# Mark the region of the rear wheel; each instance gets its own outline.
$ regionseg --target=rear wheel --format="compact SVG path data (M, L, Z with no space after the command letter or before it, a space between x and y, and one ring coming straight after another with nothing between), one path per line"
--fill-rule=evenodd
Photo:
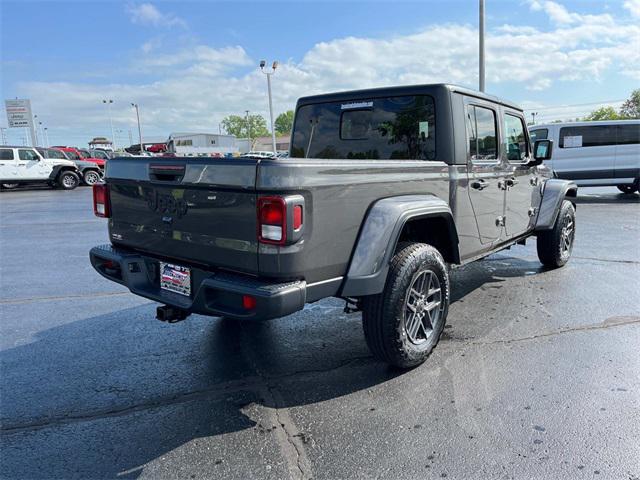
M78 175L74 172L70 171L66 171L59 174L57 182L59 187L65 190L72 190L76 188L79 184L79 179Z
M83 179L86 184L91 186L92 185L99 182L101 178L98 172L94 170L89 170L84 172Z
M560 267L567 263L571 255L575 236L575 209L572 203L565 199L562 204L554 225L551 230L540 232L537 237L537 251L539 259L544 265L553 268Z
M3 183L1 185L3 189L13 189L18 187L20 185L17 183Z
M367 344L375 357L399 368L411 368L424 362L438 342L446 321L450 293L448 272L441 254L432 246L420 243L409 243L401 247L392 259L384 290L381 294L363 298L363 327Z
M618 185L617 187L620 192L627 194L631 194L637 191L638 187L635 183L631 185Z

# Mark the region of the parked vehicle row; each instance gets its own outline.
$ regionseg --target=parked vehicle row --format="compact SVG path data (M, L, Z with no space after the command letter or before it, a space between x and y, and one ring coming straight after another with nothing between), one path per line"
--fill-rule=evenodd
M37 149L30 147L0 146L0 186L5 189L14 188L19 185L28 184L47 184L52 187L68 190L72 190L80 184L81 172L75 162L65 158L50 158L48 151L45 158Z
M633 193L638 191L640 186L640 120L624 120L620 121L601 121L542 124L529 127L533 139L550 139L554 146L551 157L546 163L552 170L557 178L572 180L579 186L616 186L622 193Z

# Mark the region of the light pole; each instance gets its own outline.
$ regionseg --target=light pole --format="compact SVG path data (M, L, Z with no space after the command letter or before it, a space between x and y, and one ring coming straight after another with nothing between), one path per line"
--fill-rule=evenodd
M8 128L2 127L0 127L1 137L2 144L5 145L7 144L7 141L5 131Z
M44 136L44 129L42 121L39 121L38 124L37 128L41 129L40 130L39 135L40 133L40 139L44 146L48 147L49 146L44 144L46 143Z
M140 120L139 111L139 107L137 103L131 103L131 106L135 108L136 112L138 127L139 135L140 149L140 153L142 156L144 151L142 137Z
M103 103L107 105L108 109L112 139L112 147L115 152L116 149L116 145L114 131L112 119L111 105L114 103L112 99L103 99Z
M35 145L33 145L33 147L37 147L39 142L38 135L38 125L36 120L38 117L39 116L35 115L33 117L34 124L35 140Z
M535 118L538 113L539 112L531 112L532 120L532 125L535 125Z
M269 105L272 140L272 148L275 155L276 152L276 139L274 127L273 109L272 104L271 81L271 77L275 72L278 65L277 61L272 62L272 68L271 72L265 71L264 68L266 64L266 60L261 60L260 65L261 71L267 76L268 92Z
M479 0L479 90L484 93L485 89L485 38L484 40L485 32L485 9L484 0Z
M48 127L44 127L43 129L44 131L44 135L47 148L51 145L50 144L48 134Z

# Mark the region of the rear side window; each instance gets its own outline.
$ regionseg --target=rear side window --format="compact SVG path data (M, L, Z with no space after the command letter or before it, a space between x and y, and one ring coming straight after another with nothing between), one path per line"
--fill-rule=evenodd
M608 146L616 144L616 125L595 125L593 126L573 126L560 128L559 148L570 148L589 147Z
M473 105L467 105L467 136L469 148L469 156L471 161L493 161L497 160L497 135L496 116L493 110Z
M528 148L524 122L521 118L510 114L505 114L504 119L504 125L505 129L504 136L505 150L507 154L507 159L511 162L521 162L528 156Z
M47 155L47 158L54 159L66 159L64 153L58 150L52 149L46 149L45 151Z
M640 144L640 124L632 124L630 125L617 125L617 145Z
M30 161L39 159L38 155L32 150L24 149L19 149L18 152L20 161L21 160L25 160Z
M298 109L292 138L291 157L299 158L354 159L409 159L432 160L436 158L435 133L435 114L433 97L425 95L376 98L360 101L348 101L341 103L325 103L305 105Z
M0 160L14 160L14 153L12 149L0 149Z
M536 142L534 141L538 140L548 139L548 129L535 129L530 131L530 136L531 142Z
M66 151L65 154L72 160L81 160L81 157L74 151Z

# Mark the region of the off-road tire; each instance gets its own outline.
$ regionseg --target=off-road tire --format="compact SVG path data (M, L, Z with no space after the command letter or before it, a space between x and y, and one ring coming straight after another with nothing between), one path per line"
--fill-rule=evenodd
M538 233L537 238L537 251L539 260L546 266L552 268L557 268L565 265L571 256L575 234L575 208L571 202L564 199L554 225L552 229ZM569 229L571 230L568 248L567 246L566 239Z
M412 368L424 362L437 344L445 325L450 298L450 287L447 267L440 252L432 246L421 243L408 243L400 245L391 261L384 290L381 294L364 297L362 303L362 316L365 339L374 357L400 368ZM426 270L432 272L439 280L441 308L439 317L430 335L420 344L416 344L410 340L405 327L405 313L408 291L417 275Z
M84 172L83 176L83 180L85 184L91 186L96 183L100 181L101 177L99 172L95 170L88 170Z
M71 171L63 171L58 175L57 180L57 186L62 189L67 190L73 190L79 185L80 181L78 176L75 172Z

